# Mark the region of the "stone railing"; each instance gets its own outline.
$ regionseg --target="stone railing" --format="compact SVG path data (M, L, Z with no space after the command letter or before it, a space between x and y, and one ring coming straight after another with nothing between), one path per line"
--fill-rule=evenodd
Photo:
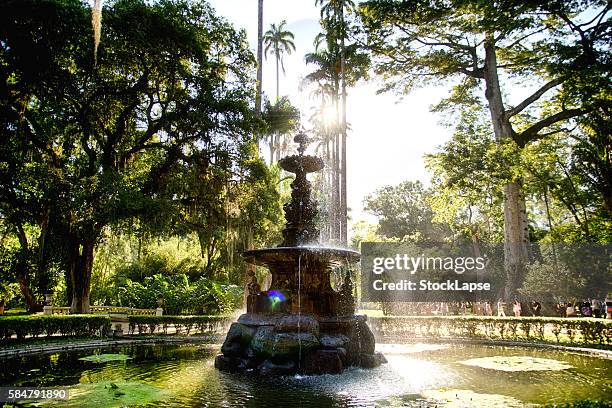
M163 315L163 308L149 309L142 309L126 307L112 306L90 306L90 314L115 314L138 315L160 316ZM66 315L70 314L70 307L44 306L43 309L43 314L48 315Z

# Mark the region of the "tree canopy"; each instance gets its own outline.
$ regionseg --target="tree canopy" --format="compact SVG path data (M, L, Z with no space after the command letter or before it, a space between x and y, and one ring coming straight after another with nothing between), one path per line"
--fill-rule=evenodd
M153 221L162 217L167 207L189 204L190 194L173 183L193 168L201 175L218 168L230 175L226 180L238 179L245 173L235 166L239 157L256 159L257 151L252 148L254 124L250 105L254 88L254 59L248 48L244 34L236 32L227 22L216 16L208 4L200 1L164 0L150 4L140 0L120 0L108 3L104 9L104 27L95 65L92 56L90 9L77 0L3 1L1 8L0 88L2 136L0 143L0 212L9 227L21 233L26 223L37 226L41 237L56 237L61 244L61 256L72 290L73 311L86 311L94 248L104 226L127 222L137 215ZM21 249L27 252L30 244L22 240ZM204 185L212 179L201 178L197 181Z
M444 81L453 85L453 92L439 105L437 109L457 110L476 105L489 114L491 133L496 143L512 142L519 150L532 143L569 130L587 114L610 104L610 64L609 43L612 32L610 3L603 1L564 1L524 2L509 0L478 2L463 0L401 2L388 0L374 0L361 3L360 14L363 33L362 40L373 55L376 73L386 80L382 90L395 90L403 94L418 86ZM508 279L507 295L512 295L517 289L511 285L523 276L528 256L529 228L523 183L524 173L514 173L503 187L505 260ZM530 89L524 98L511 102L509 98L510 89L522 85Z

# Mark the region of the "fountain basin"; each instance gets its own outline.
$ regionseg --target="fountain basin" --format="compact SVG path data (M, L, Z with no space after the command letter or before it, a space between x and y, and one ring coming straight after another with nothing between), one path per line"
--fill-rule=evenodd
M319 317L314 315L278 314L243 314L231 327L221 349L222 353L215 358L215 367L225 371L251 371L265 376L278 375L340 373L347 367L354 366L368 368L374 368L387 361L381 353L375 353L375 338L366 323L367 317L360 315L337 317Z
M281 158L278 163L280 167L289 172L294 173L301 171L305 173L310 173L319 171L323 169L324 165L323 160L318 157L312 156L295 155Z
M296 262L300 259L306 263L314 261L327 264L333 267L357 263L360 259L360 253L351 249L329 247L311 246L297 246L295 247L278 247L250 250L243 253L244 260L248 263L263 266L268 266L275 263Z

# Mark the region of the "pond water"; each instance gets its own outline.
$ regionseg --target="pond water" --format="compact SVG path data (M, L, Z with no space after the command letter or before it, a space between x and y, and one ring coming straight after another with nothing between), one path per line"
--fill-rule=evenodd
M221 407L236 406L269 407L289 406L304 407L368 407L372 406L405 407L519 407L550 402L563 402L584 399L612 400L612 360L574 353L525 347L509 347L468 344L434 344L376 345L386 356L389 363L373 370L349 369L341 375L297 376L268 379L220 372L213 367L214 356L218 353L219 345L188 345L139 345L90 350L83 350L8 359L1 361L0 384L16 386L67 386L71 397L69 401L53 402L53 406L97 407L143 406L190 407ZM84 361L79 358L99 353L121 353L132 357L121 361ZM555 370L543 370L548 360ZM490 368L492 359L496 365L502 369Z

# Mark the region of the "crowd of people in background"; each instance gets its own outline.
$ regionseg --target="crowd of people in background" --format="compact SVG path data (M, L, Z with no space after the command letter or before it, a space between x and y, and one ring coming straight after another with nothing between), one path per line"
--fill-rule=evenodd
M561 317L584 317L605 318L612 319L612 297L608 296L603 302L600 300L595 298L588 300L560 303L556 305L557 314Z
M501 317L512 316L516 317L527 316L543 316L543 304L537 300L525 302L518 299L508 302L501 297L495 305L492 301L474 302L442 302L437 304L430 310L430 314L439 315L471 314L485 316L496 316ZM602 300L596 298L586 299L579 301L573 300L573 301L553 303L554 307L550 314L562 317L587 317L612 319L612 293Z

